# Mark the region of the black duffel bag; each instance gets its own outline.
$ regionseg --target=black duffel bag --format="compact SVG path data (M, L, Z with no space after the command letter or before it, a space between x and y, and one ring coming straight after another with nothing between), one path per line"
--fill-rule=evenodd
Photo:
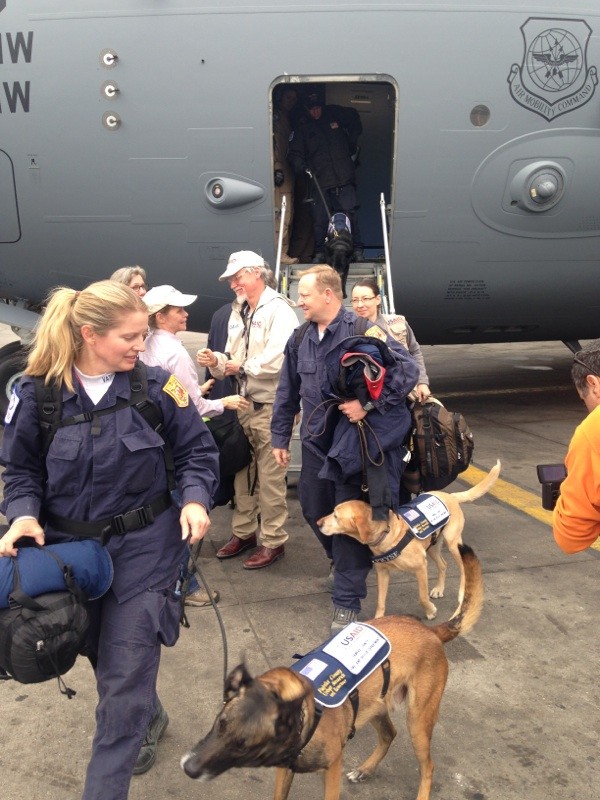
M10 607L0 610L0 668L17 681L25 684L42 682L58 677L61 692L70 697L76 693L64 685L59 677L71 669L83 648L89 625L89 616L85 605L87 597L73 578L70 567L61 562L56 555L52 554L63 570L67 591L53 592L39 595L35 599L24 593L21 588L18 566L15 562L14 588L10 596Z

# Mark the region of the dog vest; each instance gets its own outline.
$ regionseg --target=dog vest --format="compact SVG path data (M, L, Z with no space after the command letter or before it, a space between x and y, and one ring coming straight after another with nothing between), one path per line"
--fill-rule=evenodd
M328 238L333 238L337 236L342 232L346 232L351 235L351 223L349 217L342 212L336 212L330 219L328 226L327 235Z
M347 626L332 638L297 661L291 669L307 678L312 683L314 696L317 702L325 707L334 708L340 706L372 672L387 659L391 651L391 643L379 630L361 621Z
M444 503L436 496L424 493L414 498L399 509L398 514L407 524L408 530L401 540L390 550L377 556L372 556L372 563L386 563L397 558L409 542L414 538L424 540L434 536L438 531L446 525L450 517L449 511Z

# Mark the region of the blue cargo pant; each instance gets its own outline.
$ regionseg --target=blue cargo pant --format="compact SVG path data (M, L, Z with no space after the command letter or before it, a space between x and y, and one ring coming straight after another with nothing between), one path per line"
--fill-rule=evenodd
M333 511L336 504L352 499L361 499L360 483L337 484L332 481L319 478L318 474L324 462L316 455L303 446L302 451L302 465L298 488L298 493L303 515L322 545L327 555L332 561L335 568L332 598L334 606L360 611L361 601L367 595L366 578L372 566L370 549L349 536L344 535L324 536L316 524L317 520Z
M96 710L96 727L82 800L126 800L133 771L148 725L157 708L156 683L162 645L174 645L179 635L180 601L170 588L155 590L145 590L120 605L111 590L100 600L92 602L91 660L94 664L99 700Z

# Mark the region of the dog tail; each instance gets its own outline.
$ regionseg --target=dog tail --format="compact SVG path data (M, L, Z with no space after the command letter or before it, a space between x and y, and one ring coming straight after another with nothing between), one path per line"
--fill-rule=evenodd
M468 633L474 626L478 620L482 611L484 596L484 589L480 562L474 552L468 545L460 544L459 549L465 572L465 592L463 602L454 616L444 623L430 628L445 644L462 634Z
M459 504L469 502L473 502L485 495L496 481L499 476L501 469L501 463L499 459L486 476L478 483L466 491L460 492L453 492L452 497L456 499Z

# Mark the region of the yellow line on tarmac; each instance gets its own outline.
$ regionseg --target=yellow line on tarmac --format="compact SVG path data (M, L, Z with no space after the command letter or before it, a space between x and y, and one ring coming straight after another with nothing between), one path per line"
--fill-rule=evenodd
M552 527L552 512L545 510L541 507L541 494L536 494L516 486L504 480L500 477L488 493L503 502L521 511L548 526ZM472 486L478 483L486 476L487 472L471 465L465 472L461 473L458 479ZM591 547L600 552L600 538Z

